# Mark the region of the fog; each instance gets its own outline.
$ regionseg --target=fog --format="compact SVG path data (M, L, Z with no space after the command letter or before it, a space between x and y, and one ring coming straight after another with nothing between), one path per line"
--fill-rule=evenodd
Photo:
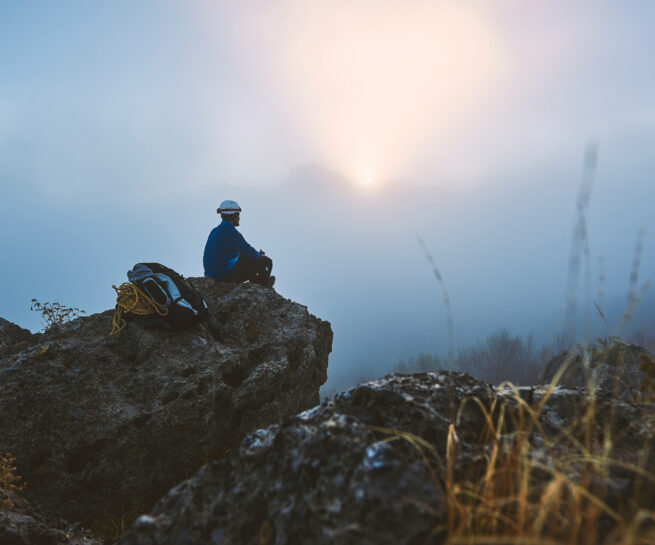
M335 334L326 389L342 388L361 377L389 372L399 359L426 353L447 354L449 343L442 291L416 238L421 237L439 269L452 305L454 345L461 348L503 328L545 343L571 330L567 320L571 252L582 259L575 290L577 339L622 333L642 325L652 332L655 301L650 291L640 303L628 329L615 329L627 303L637 235L645 229L637 289L654 275L655 74L648 68L655 41L646 23L653 14L651 4L553 3L539 9L512 2L458 8L456 3L361 3L280 3L276 9L259 3L176 3L44 4L0 7L0 252L2 256L0 316L37 331L40 317L28 309L32 297L98 312L114 306L114 290L136 261L158 261L188 276L202 276L202 251L221 199L236 199L243 209L240 229L247 240L273 258L276 290L331 323ZM596 145L598 158L584 217L589 246L588 263L574 239L585 146ZM610 325L605 325L593 302L603 310Z

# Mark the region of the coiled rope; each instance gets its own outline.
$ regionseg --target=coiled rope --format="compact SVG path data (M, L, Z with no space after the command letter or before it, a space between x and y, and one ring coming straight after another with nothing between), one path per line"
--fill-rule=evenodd
M114 285L111 286L117 293L116 307L112 323L113 327L110 336L117 338L126 325L126 321L122 317L123 313L130 313L138 315L147 315L156 313L160 316L166 316L168 313L168 308L160 305L132 283L126 282L118 288Z

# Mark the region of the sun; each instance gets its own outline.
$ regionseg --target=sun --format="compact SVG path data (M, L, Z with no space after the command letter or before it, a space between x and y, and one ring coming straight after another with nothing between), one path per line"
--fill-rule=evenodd
M376 183L376 178L372 172L368 169L361 169L359 174L355 178L358 182L359 187L365 189L370 189L374 187Z

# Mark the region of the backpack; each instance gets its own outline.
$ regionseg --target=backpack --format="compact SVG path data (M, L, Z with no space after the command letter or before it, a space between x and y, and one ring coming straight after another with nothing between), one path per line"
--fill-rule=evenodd
M138 263L127 274L128 280L156 302L161 309L167 309L166 315L151 314L144 317L137 317L146 325L162 325L167 328L173 330L188 328L199 322L207 314L207 306L204 300L190 284L180 275L171 269L158 263Z

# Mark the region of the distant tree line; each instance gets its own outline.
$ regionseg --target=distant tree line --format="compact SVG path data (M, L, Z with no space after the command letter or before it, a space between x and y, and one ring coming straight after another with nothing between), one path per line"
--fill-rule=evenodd
M518 335L512 335L507 329L502 329L483 340L459 349L451 362L435 354L424 354L399 361L394 368L394 372L403 373L428 372L442 370L461 371L495 384L507 381L520 385L537 384L539 374L545 363L558 353L567 349L567 341L560 337L555 343L538 347L531 336L524 339Z
M458 349L449 363L447 357L436 354L423 354L399 360L388 372L404 374L450 370L464 372L493 384L499 384L506 381L519 385L533 385L538 383L539 376L546 363L554 357L574 347L574 343L565 336L558 336L551 343L537 345L531 335L526 337L512 334L506 329L502 329L475 343ZM340 391L384 375L385 371L375 371L371 368L362 367L355 370L352 375L339 378L330 389L325 389L320 393L323 398L330 397ZM655 328L646 328L642 326L634 329L622 339L626 342L643 347L651 354L655 354ZM609 338L599 340L601 344L608 342Z
M446 359L436 354L422 354L405 360L401 359L393 368L393 372L407 374L419 372L432 372L442 370L451 370L464 372L494 384L499 384L505 381L509 381L517 385L532 385L537 383L542 369L549 360L572 347L573 343L565 337L559 336L552 343L537 346L531 335L526 338L511 334L507 329L502 329L483 340L459 349L450 364ZM627 338L627 342L644 347L651 353L655 352L655 333L642 328L634 330Z

